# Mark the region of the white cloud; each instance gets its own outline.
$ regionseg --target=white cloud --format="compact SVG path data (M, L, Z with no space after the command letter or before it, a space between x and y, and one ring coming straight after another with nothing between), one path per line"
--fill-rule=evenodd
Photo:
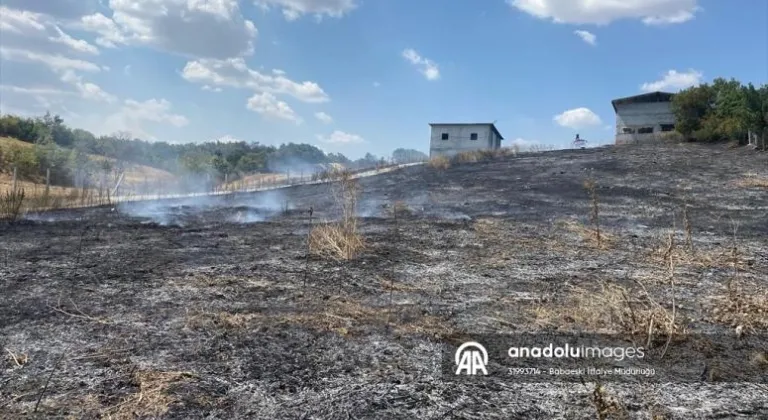
M267 11L272 6L280 7L286 20L292 21L298 19L306 14L314 14L319 21L325 15L336 18L340 18L357 7L354 0L255 0L254 3Z
M315 117L320 121L326 124L329 124L333 122L333 118L331 116L324 112L317 112L316 114L315 112Z
M99 50L93 45L84 40L76 39L62 31L58 26L55 26L55 31L56 29L58 35L55 37L51 37L49 38L51 41L65 45L75 51L96 55L99 54Z
M508 146L516 146L521 147L523 148L541 144L541 142L537 140L534 140L526 139L518 137L513 140L509 142Z
M239 143L243 141L244 140L234 137L230 135L225 135L220 137L213 140L214 142L225 143Z
M302 122L301 118L294 112L286 102L278 100L275 96L268 92L264 92L260 94L255 94L247 101L247 108L266 117L281 119L292 121L298 124Z
M353 144L366 142L361 136L354 134L347 133L342 131L337 130L327 136L319 135L317 137L320 141L325 143L342 144Z
M131 99L126 99L121 113L129 119L140 121L148 121L171 124L176 127L186 126L189 122L187 118L182 115L170 113L171 103L165 99L153 99L155 98L141 102Z
M188 125L189 121L185 116L171 112L171 103L165 99L157 99L153 98L142 102L131 99L125 100L121 109L116 113L106 118L101 126L101 130L95 131L113 133L119 131L126 131L131 133L137 137L149 140L157 140L145 127L146 122L166 124L179 128Z
M430 60L421 56L413 49L404 49L402 53L403 57L412 64L416 66L423 75L429 80L436 80L440 78L439 68L437 64Z
M41 14L23 10L17 10L0 5L0 32L12 32L22 34L28 33L30 31L45 31L45 26L43 22L42 23L43 17Z
M189 82L206 84L212 86L225 86L252 90L259 93L264 92L268 93L289 95L301 101L311 103L320 103L329 101L328 96L318 84L310 81L296 82L281 74L264 74L248 67L243 58L232 58L234 59L220 60L206 59L187 62L182 72L182 77Z
M30 95L54 96L63 95L71 95L75 93L63 90L55 88L45 87L25 87L10 85L0 85L0 91L4 91L23 94Z
M381 83L377 81L374 81L373 84L373 86L377 88L381 86Z
M589 109L584 107L581 107L565 111L553 117L553 119L558 125L574 129L579 129L591 126L603 124L599 116Z
M62 100L76 98L111 103L117 99L95 84L84 80L78 73L97 73L109 68L78 57L78 55L99 55L99 50L85 40L77 39L65 32L51 15L25 10L19 10L0 6L0 28L3 32L0 50L0 57L4 60L3 67L13 69L24 69L10 73L15 75L10 88L6 85L5 91L13 95L13 101L30 105L30 99L34 101L32 107L52 108L69 115L76 115L67 109ZM40 73L35 70L35 65L49 69L50 73ZM37 76L26 76L31 73Z
M97 13L81 17L81 27L85 30L99 34L94 42L106 48L115 48L117 44L124 44L128 42L126 37L116 23L111 19L100 13Z
M619 19L631 19L640 20L647 25L670 24L682 23L694 18L695 14L699 9L697 0L507 0L507 3L513 7L538 18L550 20L557 23L582 24L608 24Z
M105 92L102 88L95 84L83 81L81 77L77 75L71 70L66 70L61 77L62 81L75 87L80 94L81 97L88 100L111 103L115 102L117 98L115 96Z
M83 60L70 58L58 54L54 55L20 49L0 47L0 57L10 61L33 63L38 63L46 66L55 71L70 70L76 70L94 72L98 72L101 70L99 66L91 62Z
M257 34L256 26L241 14L237 0L113 0L109 3L112 10L112 18L99 13L90 14L81 18L78 26L82 29L98 34L96 43L105 47L114 47L120 44L143 45L184 56L218 58L226 58L250 54L253 50L253 42Z
M703 74L695 70L691 69L685 72L678 72L675 70L670 70L665 73L660 80L643 83L640 88L642 92L667 91L671 91L675 92L689 87L698 85L702 82Z
M588 31L584 30L577 30L573 32L575 34L581 38L585 43L592 45L596 45L596 35Z
M10 8L21 9L34 13L47 15L58 20L72 20L91 12L95 9L108 2L104 0L2 0L2 4Z

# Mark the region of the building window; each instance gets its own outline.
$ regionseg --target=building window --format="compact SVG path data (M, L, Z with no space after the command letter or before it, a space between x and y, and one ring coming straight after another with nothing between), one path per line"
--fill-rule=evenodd
M634 132L633 128L625 127L622 129L622 133L625 134L633 134Z
M449 138L449 134L447 133L442 133L441 138L443 140L448 140Z
M673 124L661 124L661 131L663 132L667 132L672 131L675 129L675 125Z
M478 138L478 134L476 133L471 133L470 136L470 140L477 140Z
M642 128L638 128L638 134L646 134L653 133L653 127L640 127Z

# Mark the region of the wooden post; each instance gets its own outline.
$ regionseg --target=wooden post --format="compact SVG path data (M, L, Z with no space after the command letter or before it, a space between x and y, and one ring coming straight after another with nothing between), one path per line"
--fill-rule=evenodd
M15 164L13 168L12 183L12 190L14 193L17 189L17 167Z

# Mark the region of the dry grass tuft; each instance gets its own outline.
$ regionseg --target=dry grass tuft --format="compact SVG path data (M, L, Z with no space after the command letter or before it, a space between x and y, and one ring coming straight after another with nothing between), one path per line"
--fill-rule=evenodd
M24 189L18 189L16 190L10 190L0 195L0 220L14 221L20 218L23 214L22 208L24 203L25 195Z
M768 328L768 289L760 287L749 288L750 290L730 282L726 292L712 297L708 306L709 311L714 321L727 325L741 331L749 332L764 331Z
M365 247L364 242L355 225L349 225L343 222L339 223L327 223L313 228L310 234L310 240L309 245L311 253L336 260L350 260L355 258Z
M649 343L658 338L668 338L685 334L685 329L681 319L675 315L673 311L665 308L649 295L646 289L641 284L639 290L634 291L614 283L602 283L600 289L592 290L575 287L563 302L552 302L546 305L540 304L532 310L538 324L545 326L553 326L557 328L569 327L599 333L612 333L621 334L631 337L644 336Z
M358 198L360 191L357 181L348 172L341 175L339 180L332 185L332 193L341 211L340 221L324 223L312 229L309 236L309 248L311 253L336 260L352 260L365 249L365 244L362 236L358 228L357 209Z
M597 419L602 420L606 420L611 418L620 419L629 419L627 410L620 402L617 398L609 394L600 383L596 384L591 396L591 401L594 407L595 407Z
M8 348L5 349L8 354L10 360L15 367L22 367L28 363L29 359L27 354L14 352Z
M607 234L603 231L599 231L593 228L588 227L579 222L567 220L557 221L557 225L579 236L585 241L594 246L600 249L607 249L615 243L615 238L612 236Z
M397 200L392 205L387 207L388 212L395 217L406 217L412 215L413 211L409 205L403 201Z
M432 158L427 162L427 166L434 169L441 170L446 170L451 166L451 162L449 158L445 156L437 156Z
M134 374L133 381L138 387L138 391L116 406L103 410L102 413L105 417L117 420L143 418L157 418L166 414L172 404L178 400L171 395L171 387L190 381L196 375L184 372L139 371Z
M196 330L207 330L217 328L228 330L236 330L248 327L248 322L257 315L251 314L234 314L222 311L217 313L211 312L200 312L191 314L187 313L185 328Z

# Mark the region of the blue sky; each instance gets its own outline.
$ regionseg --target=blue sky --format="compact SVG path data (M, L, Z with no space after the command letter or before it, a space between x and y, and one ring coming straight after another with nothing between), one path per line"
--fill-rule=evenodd
M47 110L61 115L68 124L102 134L126 131L139 138L172 142L194 142L235 139L270 144L301 142L356 158L368 152L387 157L398 146L428 151L429 122L496 122L507 144L518 143L565 147L577 132L594 145L612 141L614 117L609 100L653 90L674 91L721 76L757 84L768 83L768 0L670 0L330 0L3 0L0 12L0 112L39 116Z

